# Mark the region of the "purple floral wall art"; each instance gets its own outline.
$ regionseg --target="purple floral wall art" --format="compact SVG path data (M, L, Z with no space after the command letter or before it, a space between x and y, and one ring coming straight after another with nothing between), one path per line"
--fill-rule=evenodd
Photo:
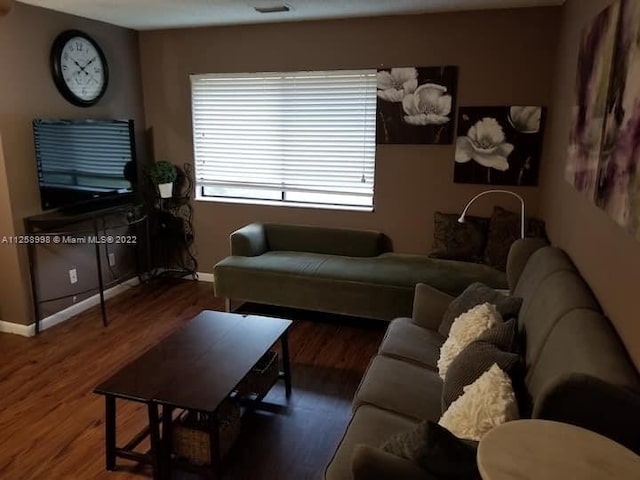
M621 226L640 239L640 47L640 2L636 0L623 0L620 5L617 41L613 53L613 66L605 110L602 141L595 200L597 205L603 209Z
M377 76L377 109L376 140L378 144L452 144L454 130L457 87L457 66L445 66L443 67L407 67L379 70Z
M594 201L602 144L603 127L605 119L605 113L613 63L613 54L618 26L619 4L616 2L600 13L585 29L582 36L578 60L575 99L566 167L566 179L578 190Z
M539 106L495 106L491 107L463 107L459 108L458 134L456 145L454 171L454 182L459 183L467 183L499 185L513 185L528 186L537 185L542 144L545 110Z

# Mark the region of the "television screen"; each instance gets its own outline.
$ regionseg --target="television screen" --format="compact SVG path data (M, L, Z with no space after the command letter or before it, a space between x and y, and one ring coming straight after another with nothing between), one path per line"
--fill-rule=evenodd
M85 120L37 119L33 121L34 138L42 206L44 210L81 204L103 205L110 200L117 201L131 196L135 188L137 176L133 120Z

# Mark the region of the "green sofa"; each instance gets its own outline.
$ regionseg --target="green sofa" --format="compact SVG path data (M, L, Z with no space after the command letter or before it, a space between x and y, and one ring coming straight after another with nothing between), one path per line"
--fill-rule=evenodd
M390 321L395 317L411 315L415 284L424 283L451 295L457 295L472 283L478 281L499 289L508 287L505 273L483 264L431 258L423 255L391 253L389 239L380 232L285 224L253 223L233 232L230 237L231 255L214 266L214 283L216 296L235 301L246 301Z
M517 324L524 341L525 385L532 413L522 412L521 416L553 420L574 424L606 435L640 454L640 379L622 343L588 287L569 258L562 250L543 245L540 240L517 240L510 250L507 267L508 284L514 295L523 298ZM441 398L443 385L436 368L440 348L445 339L437 330L452 296L425 285L417 285L412 318L396 318L390 324L376 356L372 359L353 400L353 415L342 439L325 472L325 480L441 480L409 461L386 453L378 447L393 434L412 429L422 420L438 421L442 413Z

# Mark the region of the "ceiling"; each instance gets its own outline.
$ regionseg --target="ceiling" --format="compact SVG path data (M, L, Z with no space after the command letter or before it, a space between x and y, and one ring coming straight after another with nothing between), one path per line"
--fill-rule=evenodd
M565 0L21 0L22 3L38 6L138 30L189 27L211 25L226 25L357 17L426 13L433 12L558 5ZM271 7L284 4L290 7L290 12L261 14L255 11L254 7Z

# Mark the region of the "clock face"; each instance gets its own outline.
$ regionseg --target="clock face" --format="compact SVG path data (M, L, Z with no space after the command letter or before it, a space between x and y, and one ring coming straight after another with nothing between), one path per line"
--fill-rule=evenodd
M55 82L63 96L73 103L80 106L89 106L95 104L104 93L108 82L108 72L105 57L97 44L90 38L81 32L69 31L62 34L57 38L52 51L52 67Z

